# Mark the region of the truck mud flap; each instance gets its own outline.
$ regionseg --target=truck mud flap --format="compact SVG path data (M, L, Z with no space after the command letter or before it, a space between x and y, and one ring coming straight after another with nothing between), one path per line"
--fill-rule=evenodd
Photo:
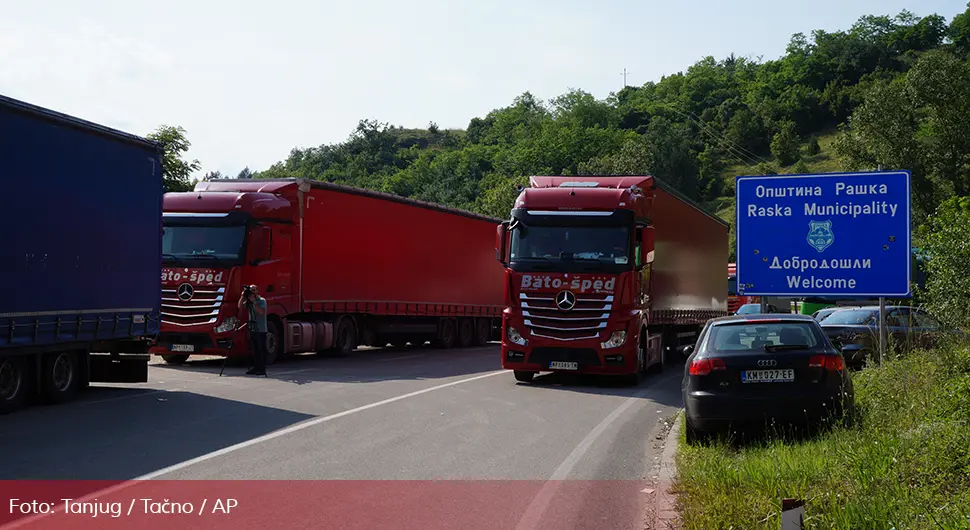
M148 382L148 366L151 355L143 354L113 356L109 355L91 354L89 358L89 366L90 382L109 383L139 383Z

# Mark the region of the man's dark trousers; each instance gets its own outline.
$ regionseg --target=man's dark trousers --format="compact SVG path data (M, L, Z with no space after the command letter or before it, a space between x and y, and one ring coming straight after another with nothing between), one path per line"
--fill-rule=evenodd
M265 374L265 360L267 352L267 332L250 332L250 338L254 359L254 364L252 372L259 374Z

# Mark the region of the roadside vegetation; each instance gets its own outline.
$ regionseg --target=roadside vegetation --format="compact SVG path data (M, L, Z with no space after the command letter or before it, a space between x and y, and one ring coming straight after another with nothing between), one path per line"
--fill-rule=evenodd
M884 168L913 170L913 220L922 220L945 198L970 192L970 121L965 119L970 103L970 8L964 13L867 15L845 30L793 34L784 56L770 60L740 56L704 57L677 74L622 89L600 100L579 87L544 101L526 90L508 105L471 119L464 129L447 129L432 122L423 128L407 128L364 118L344 142L295 147L276 164L230 176L202 169L206 164L180 158L189 144L186 132L177 127L161 127L155 134L166 146L166 190L191 189L199 172L203 179L293 177L322 180L396 194L506 218L520 185L531 175L652 174L733 224L734 176L741 174L804 173ZM728 249L733 260L733 240Z
M685 529L779 529L782 497L806 499L806 529L970 529L970 341L963 339L945 341L932 350L903 351L853 374L856 397L857 419L851 427L835 426L805 440L778 434L753 443L721 441L705 446L687 446L682 433L677 460L679 504ZM915 241L932 256L928 262L926 287L917 293L916 303L924 305L952 329L970 330L970 198L957 196L944 202L918 233Z

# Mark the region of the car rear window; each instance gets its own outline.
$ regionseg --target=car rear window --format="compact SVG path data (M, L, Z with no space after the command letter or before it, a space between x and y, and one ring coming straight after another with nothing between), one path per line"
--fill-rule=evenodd
M764 351L764 345L802 345L812 349L819 344L820 338L815 329L813 322L785 321L781 322L757 322L716 325L710 331L710 337L707 343L707 349L718 351Z
M865 323L873 314L873 312L869 310L851 309L842 309L833 313L824 320L825 324L859 325Z

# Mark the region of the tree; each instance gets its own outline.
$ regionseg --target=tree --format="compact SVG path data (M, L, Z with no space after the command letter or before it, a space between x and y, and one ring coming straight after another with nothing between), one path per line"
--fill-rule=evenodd
M253 173L248 166L245 167L239 172L236 178L239 179L252 179L253 177Z
M163 151L162 166L163 183L166 191L172 192L177 191L192 191L193 185L190 179L192 173L200 169L200 164L198 160L187 161L182 158L183 154L187 152L192 144L186 139L186 132L181 126L174 126L162 125L147 136L148 139L160 143Z
M928 258L924 264L927 276L924 290L930 312L951 326L967 329L970 325L970 245L967 238L967 227L970 227L970 196L955 196L943 202L929 218L928 223L918 232L917 243Z
M813 134L810 138L807 148L807 153L809 156L813 156L817 155L821 152L821 148L818 141L818 135Z
M788 166L800 159L800 139L796 131L795 123L791 121L784 121L781 126L779 132L774 135L771 144L771 151L781 166Z

